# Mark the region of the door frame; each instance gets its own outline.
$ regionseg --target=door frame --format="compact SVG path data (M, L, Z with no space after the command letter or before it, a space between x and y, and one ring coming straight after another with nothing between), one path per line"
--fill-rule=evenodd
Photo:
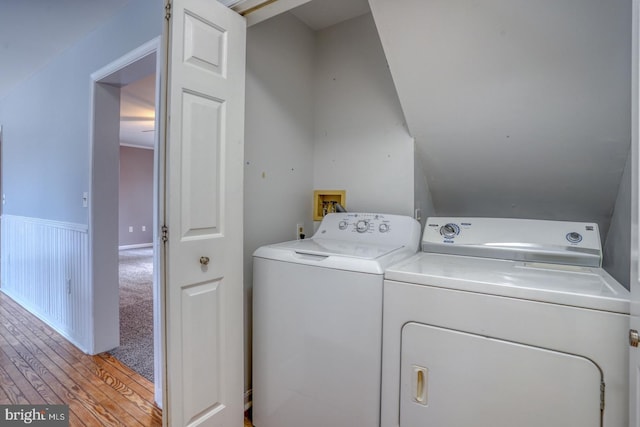
M640 73L640 0L632 0L632 41L631 64L632 69L631 96L631 143L630 152L632 169L631 178L631 212L630 231L631 235L630 262L630 293L631 297L629 326L630 330L640 330L640 274L639 270L640 256L640 184L639 180L640 156ZM640 426L640 349L629 346L629 427L635 427Z
M3 190L3 165L2 161L3 147L3 127L0 123L0 199L0 258L1 260L2 246L2 241L1 237L2 231L3 211L5 200L5 196ZM0 265L0 288L2 285L2 279L1 262Z
M119 137L115 142L111 133L114 126L119 130L120 100L119 92L121 87L147 75L150 63L155 69L156 76L155 93L155 136L154 140L153 229L154 274L153 278L154 354L154 396L156 404L162 408L164 377L164 329L163 325L164 285L162 274L162 241L160 237L160 224L164 224L163 211L163 149L164 143L160 137L159 125L160 103L160 87L162 67L161 37L160 35L91 74L90 103L90 145L89 149L91 185L87 203L89 210L89 240L88 269L90 280L90 299L92 304L90 351L93 355L119 346L119 330L118 267L117 241L118 231L118 191L119 177L117 173L119 158ZM110 128L108 133L103 133L103 128Z

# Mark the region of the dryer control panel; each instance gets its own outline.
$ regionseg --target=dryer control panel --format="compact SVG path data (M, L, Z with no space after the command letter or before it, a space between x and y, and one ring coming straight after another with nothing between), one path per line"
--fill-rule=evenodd
M593 223L502 218L429 217L427 221L422 240L422 251L427 252L516 260L597 267L601 266L602 252L598 225Z

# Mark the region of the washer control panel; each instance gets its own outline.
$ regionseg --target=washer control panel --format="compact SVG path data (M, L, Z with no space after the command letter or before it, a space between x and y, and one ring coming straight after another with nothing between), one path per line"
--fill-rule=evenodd
M596 223L499 218L429 217L427 221L422 240L422 251L472 256L519 260L533 260L552 263L599 266L601 262L601 245L598 227Z
M397 244L407 239L412 240L416 235L419 242L420 230L420 224L414 219L408 216L374 213L349 213L330 213L325 216L313 238L320 238L374 242L379 242L383 244Z

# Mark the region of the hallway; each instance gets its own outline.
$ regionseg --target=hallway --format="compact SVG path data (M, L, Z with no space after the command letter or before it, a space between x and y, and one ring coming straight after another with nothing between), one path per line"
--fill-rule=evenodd
M95 356L86 355L49 327L5 295L0 292L0 404L68 404L70 408L70 426L77 426L158 426L162 425L162 411L153 403L153 384L106 353Z

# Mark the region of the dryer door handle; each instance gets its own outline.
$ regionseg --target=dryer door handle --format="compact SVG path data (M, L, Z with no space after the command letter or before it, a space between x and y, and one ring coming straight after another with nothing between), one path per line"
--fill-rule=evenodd
M415 365L413 365L413 379L412 383L414 392L414 401L422 405L427 405L427 392L428 370L427 368Z

